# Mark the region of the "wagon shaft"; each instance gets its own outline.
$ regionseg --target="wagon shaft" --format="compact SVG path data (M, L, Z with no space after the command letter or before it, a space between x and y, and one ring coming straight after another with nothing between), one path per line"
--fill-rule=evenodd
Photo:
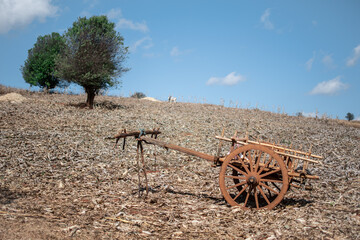
M170 149L185 153L190 155L194 156L210 161L214 162L217 158L214 156L210 155L200 152L186 148L176 145L163 142L159 140L152 138L143 136L139 138L145 142L145 143L152 144L163 147L167 149Z

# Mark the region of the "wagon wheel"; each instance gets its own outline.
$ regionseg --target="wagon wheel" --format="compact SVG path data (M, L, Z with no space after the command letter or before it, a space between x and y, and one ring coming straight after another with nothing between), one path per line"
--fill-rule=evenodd
M239 184L241 180L239 178L235 178L238 177L242 176L241 175L239 172L234 169L233 168L232 175L235 176L233 179L234 184L235 184L237 189L239 190L237 191L241 191L242 190L244 186Z
M287 169L281 157L269 148L263 146L250 144L236 149L227 156L224 161L221 168L219 180L220 185L220 189L226 201L232 206L240 206L244 209L249 209L251 208L260 209L264 208L271 209L281 202L289 186L289 181Z

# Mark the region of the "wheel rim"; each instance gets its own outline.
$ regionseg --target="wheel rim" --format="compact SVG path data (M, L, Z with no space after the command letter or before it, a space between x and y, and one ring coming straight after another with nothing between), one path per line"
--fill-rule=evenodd
M224 161L221 168L219 180L220 185L220 189L226 201L232 206L239 206L245 209L264 209L262 208L272 209L278 204L280 203L288 189L289 183L287 169L281 157L269 148L258 145L247 145L236 149L227 156Z

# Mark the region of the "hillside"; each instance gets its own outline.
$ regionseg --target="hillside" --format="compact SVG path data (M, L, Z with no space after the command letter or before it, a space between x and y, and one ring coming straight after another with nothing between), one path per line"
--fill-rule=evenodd
M156 102L136 99L100 96L95 99L97 104L94 110L80 108L78 104L86 100L84 96L34 93L18 90L24 99L17 101L4 99L0 103L0 239L62 239L66 238L85 239L160 239L195 239L358 239L360 230L360 169L359 158L360 128L339 121L287 116L253 109L237 109L205 104ZM274 140L306 150L313 144L312 153L324 156L323 165L312 167L311 171L321 179L311 182L313 190L291 189L280 204L274 210L246 211L228 206L220 193L218 181L220 168L215 168L207 161L177 152L147 145L145 150L150 190L148 198L138 197L138 178L136 164L136 141L128 138L125 150L120 147L113 149L114 141L105 139L124 128L129 130L150 129L158 126L162 132L159 139L199 151L215 155L218 142L214 137L226 129L225 136L232 136L235 130L242 132L248 131L251 136Z

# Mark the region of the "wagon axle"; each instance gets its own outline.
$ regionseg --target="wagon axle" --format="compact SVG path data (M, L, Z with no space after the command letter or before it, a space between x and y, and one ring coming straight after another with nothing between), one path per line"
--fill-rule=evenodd
M256 178L257 177L251 176L247 178L247 182L249 185L253 185L254 186L258 184L258 182Z

